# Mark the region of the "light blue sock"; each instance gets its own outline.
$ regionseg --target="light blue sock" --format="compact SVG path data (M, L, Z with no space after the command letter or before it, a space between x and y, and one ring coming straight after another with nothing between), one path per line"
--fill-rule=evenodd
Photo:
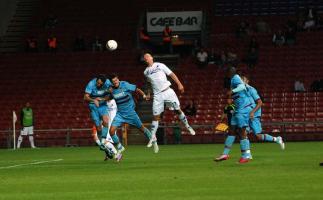
M244 140L240 140L240 141L241 157L244 158L250 158L251 154L250 153L250 144L249 139L242 139Z
M152 133L146 128L144 128L144 134L146 138L150 140L152 136Z
M101 138L106 138L108 133L108 128L104 126L103 125L102 130Z
M223 155L229 155L231 148L235 140L235 136L230 135L228 136L227 137L225 141L225 145L223 153Z
M263 141L266 141L273 142L274 140L272 136L267 134L263 134Z
M118 145L120 142L117 134L115 134L112 136L111 137L114 143Z

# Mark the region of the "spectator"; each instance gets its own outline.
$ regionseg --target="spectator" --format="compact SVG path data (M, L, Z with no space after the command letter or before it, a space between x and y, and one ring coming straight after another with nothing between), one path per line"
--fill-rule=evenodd
M256 26L255 29L256 27L256 32L261 33L270 33L270 28L267 22L266 22L262 19L258 19L260 20L256 22Z
M28 134L29 138L30 144L32 148L36 148L36 146L34 144L33 130L34 124L34 118L33 111L29 102L27 102L25 106L21 111L21 123L22 129L18 138L17 147L19 149L23 140L23 136L27 136Z
M208 57L208 64L215 64L219 58L216 56L214 48L212 48L211 51L210 55Z
M272 40L273 43L277 46L281 46L285 44L285 38L281 30L277 30L279 31L276 33L274 33Z
M235 67L239 64L239 60L237 54L236 54L232 52L228 51L226 55L226 63Z
M55 28L56 24L57 26L58 21L57 17L53 14L52 13L47 16L47 17L44 21L44 26L46 29L51 28Z
M57 40L55 36L51 35L47 40L47 46L49 51L55 53L57 50Z
M219 62L219 66L222 67L227 63L227 56L225 52L225 51L222 50L220 54Z
M80 35L75 39L73 47L74 51L84 51L86 50L86 46L85 41L82 35Z
M187 104L186 106L183 110L186 115L191 116L195 116L197 111L196 109L195 102L193 100L189 100L188 106Z
M248 51L252 51L251 50L253 47L257 52L259 48L259 45L256 38L254 37L252 37L250 41Z
M37 52L38 50L38 43L35 37L34 36L30 36L32 37L27 38L26 43L26 52Z
M307 13L307 16L305 16L305 20L303 28L304 30L308 30L309 31L315 27L315 21L313 11L312 9L309 9Z
M294 84L294 91L297 92L305 92L306 91L304 85L305 84L298 79L300 78L297 78Z
M196 56L196 60L197 64L200 68L204 68L208 63L208 54L203 48L199 48L201 49L197 52Z
M246 63L247 64L249 68L254 68L258 61L259 56L258 53L255 48L251 48L251 49L248 53L245 59Z
M248 35L249 35L250 32L249 25L247 22L244 21L240 22L240 23L236 31L236 34L237 38L242 39L246 37Z
M315 92L319 92L321 89L320 81L318 80L314 80L311 84L310 86L311 90L311 91Z
M173 33L171 28L170 28L167 24L164 29L162 34L163 40L164 51L167 53L171 53L171 54L173 53L172 40L172 35Z
M96 35L92 43L92 50L93 52L98 51L102 51L103 49L102 43L101 39L97 36Z
M285 35L286 41L287 46L288 45L294 45L296 42L296 31L292 28L290 27L289 26Z
M152 47L151 44L151 39L145 27L141 27L140 30L139 35L141 48L144 49L148 49L152 50L151 47Z

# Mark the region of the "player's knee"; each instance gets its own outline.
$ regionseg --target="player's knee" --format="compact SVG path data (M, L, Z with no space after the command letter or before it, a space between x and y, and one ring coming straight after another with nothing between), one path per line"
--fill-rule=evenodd
M153 118L154 121L160 121L160 115L154 115Z
M182 112L179 108L179 110L174 110L174 113L178 115L182 114Z
M111 136L113 136L115 134L116 128L112 126L111 126L109 130L110 137Z
M262 138L261 134L257 134L256 136L257 140L260 140L261 142Z
M102 127L100 126L96 126L96 130L98 131L102 131Z

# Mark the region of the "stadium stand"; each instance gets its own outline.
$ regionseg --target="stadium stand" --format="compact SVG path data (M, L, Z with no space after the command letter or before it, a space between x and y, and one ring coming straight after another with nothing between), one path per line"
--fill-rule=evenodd
M292 19L296 11L314 3L303 4L299 0L297 5L290 1L269 1L268 7L264 7L262 1L222 1L206 1L202 4L191 1L183 1L180 6L172 1L132 1L125 9L123 0L114 3L115 9L105 10L111 3L103 0L89 6L88 1L66 2L62 0L56 1L42 1L38 11L33 19L33 25L28 34L36 35L39 41L45 41L49 34L55 34L58 39L58 52L54 54L41 52L35 54L17 53L0 55L0 75L2 96L0 100L0 106L2 113L0 117L0 130L8 130L12 128L11 121L12 110L18 110L27 101L32 102L34 109L37 129L58 131L49 131L36 134L36 142L41 144L36 146L54 146L67 144L92 145L89 133L76 129L90 128L91 124L86 107L82 99L85 85L96 73L104 73L117 72L123 79L136 83L140 87L144 85L143 74L144 66L137 63L137 52L135 44L136 31L138 26L138 20L144 10L160 10L167 7L167 11L201 9L208 11L210 30L208 48L215 48L217 52L226 48L236 52L241 59L246 51L247 47L246 43L236 38L233 31L242 19L252 24L258 19L254 16L261 14L263 19L269 23L272 29L282 28L288 19ZM263 122L268 125L264 126L265 131L277 134L283 133L290 140L314 140L323 139L323 124L309 124L308 122L323 122L323 93L319 92L293 93L293 85L295 77L301 76L307 89L313 80L323 77L322 62L321 56L323 47L323 43L321 31L297 33L297 42L296 46L276 48L271 43L272 34L254 34L260 45L260 59L255 69L251 70L243 64L239 64L239 69L249 75L252 83L260 90L265 101L263 109ZM207 143L222 140L223 135L214 135L211 126L218 122L225 103L225 98L223 86L224 69L214 64L209 65L206 69L198 69L190 56L181 59L175 70L183 82L186 90L185 94L179 96L181 102L184 106L190 98L197 102L197 116L189 117L189 121L198 129L196 137L189 136L183 131L183 143ZM81 33L88 42L95 34L105 39L114 39L118 41L119 49L114 52L72 52L72 44L76 36ZM53 29L45 29L41 26L48 13L54 11L58 19L58 25ZM166 125L176 122L171 112L167 111L164 115L163 121ZM7 146L7 133L1 133L1 147ZM167 129L167 140L172 143L171 131ZM253 13L257 7L262 7L261 13ZM323 7L319 4L314 4L319 12ZM214 18L212 13L215 6L215 11ZM128 13L120 16L120 12ZM292 125L296 122L305 122Z

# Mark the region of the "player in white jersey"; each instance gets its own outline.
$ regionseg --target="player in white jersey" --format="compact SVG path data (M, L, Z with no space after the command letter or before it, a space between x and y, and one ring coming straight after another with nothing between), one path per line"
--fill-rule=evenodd
M175 112L188 130L191 135L195 135L195 131L193 129L189 124L187 119L184 113L180 108L180 104L178 98L176 94L172 88L170 88L171 84L167 79L167 76L170 76L177 85L180 93L184 93L184 88L182 84L177 77L164 63L154 62L152 55L147 52L144 56L144 60L147 64L147 68L145 69L144 74L148 81L151 85L153 92L153 119L151 127L152 138L147 145L147 147L151 147L152 145L157 146L156 130L157 131L160 119L160 115L164 110L164 106L165 106L175 111ZM150 99L150 94L148 92L147 99Z
M116 103L114 99L107 101L107 107L109 120L108 125L108 129L110 129L110 127L115 116L117 111L117 107ZM106 138L106 145L113 155L114 154L117 152L117 151L113 145L113 141L109 133L109 131ZM92 131L93 137L95 141L100 147L101 143L97 135L97 132L95 126L92 129ZM109 158L111 158L111 156L107 154L105 160L106 160Z

